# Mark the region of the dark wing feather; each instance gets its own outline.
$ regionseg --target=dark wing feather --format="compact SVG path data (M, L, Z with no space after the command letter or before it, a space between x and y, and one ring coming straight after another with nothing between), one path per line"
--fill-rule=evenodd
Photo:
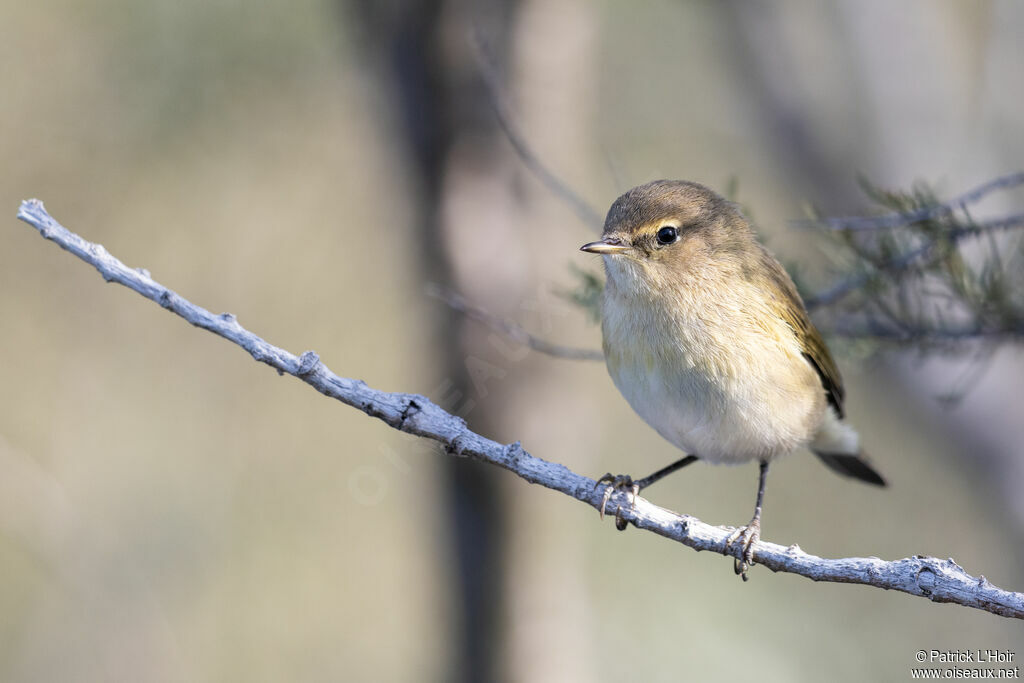
M816 371L823 385L828 401L840 418L844 417L843 403L844 393L841 377L833 359L820 334L811 321L806 309L791 279L775 258L766 250L762 250L762 272L767 274L766 289L773 295L782 299L777 307L779 314L787 323L797 336L803 355ZM886 482L863 453L851 454L813 451L825 465L837 473L878 486L886 486Z
M839 371L822 337L811 321L803 302L792 280L779 263L767 250L762 249L764 272L769 275L772 294L783 298L778 308L781 316L794 331L799 341L804 356L820 376L829 403L841 419L845 415L843 405L845 393Z

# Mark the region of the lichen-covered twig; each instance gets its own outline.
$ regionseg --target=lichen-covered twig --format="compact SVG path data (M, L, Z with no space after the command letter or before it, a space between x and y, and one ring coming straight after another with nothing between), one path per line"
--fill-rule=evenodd
M95 267L106 281L124 285L194 324L238 344L257 360L301 380L322 393L358 409L400 431L436 441L452 456L472 458L497 465L528 481L562 493L594 507L602 505L603 491L593 479L575 473L565 467L533 456L516 443L500 444L470 430L464 420L443 410L427 398L416 394L385 392L371 388L362 381L341 377L330 371L311 350L297 356L274 346L242 327L232 314L212 314L157 282L144 270L129 268L97 244L91 243L64 228L47 213L40 200L24 201L17 216L37 229L41 235ZM1024 619L1024 594L1002 590L983 578L970 575L951 559L919 556L893 561L870 558L827 559L805 553L796 544L787 547L760 540L754 547L754 561L772 570L794 573L818 581L860 584L899 591L941 602L953 603L1013 618ZM638 496L632 506L626 493L615 493L605 505L611 514L619 510L622 520L698 550L726 554L730 529L709 525L696 518L663 509Z

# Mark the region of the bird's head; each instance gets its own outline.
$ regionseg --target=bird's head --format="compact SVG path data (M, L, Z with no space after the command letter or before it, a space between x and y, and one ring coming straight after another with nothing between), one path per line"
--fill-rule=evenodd
M608 212L601 240L583 245L580 250L603 255L609 280L622 290L674 290L683 282L701 280L740 265L754 253L756 244L749 225L734 204L700 184L684 181L659 180L631 189L616 200Z

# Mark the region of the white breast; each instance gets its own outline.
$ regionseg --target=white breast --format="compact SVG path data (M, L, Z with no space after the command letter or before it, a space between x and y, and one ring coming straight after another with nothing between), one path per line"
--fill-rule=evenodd
M795 337L781 320L765 325L764 313L741 308L727 301L705 302L687 309L674 304L670 312L630 295L606 291L602 324L607 365L613 381L634 410L662 436L682 450L711 462L736 463L775 457L806 444L820 425L825 404L824 393L815 371L802 356Z

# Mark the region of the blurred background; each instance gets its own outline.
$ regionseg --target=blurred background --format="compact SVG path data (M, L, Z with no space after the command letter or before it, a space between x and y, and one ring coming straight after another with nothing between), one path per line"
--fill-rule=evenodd
M947 197L1023 166L1024 3L1003 1L815 2L343 1L184 0L161 2L3 2L0 204L4 211L0 273L0 679L5 681L720 680L904 680L918 649L1009 648L1023 658L1021 625L989 614L864 587L819 584L755 567L746 585L733 576L731 562L633 530L619 534L592 509L478 463L454 460L251 360L247 354L97 275L14 218L20 200L38 196L60 222L203 307L234 313L249 330L295 353L314 348L331 369L385 390L420 392L465 417L474 430L594 477L608 471L645 475L679 455L629 410L600 363L553 359L511 344L426 295L427 283L442 283L551 341L599 349L600 330L559 293L576 286L571 265L599 273L599 260L576 251L597 230L528 171L497 123L488 78L533 151L599 213L628 187L657 178L687 178L723 189L732 181L771 248L825 285L814 240L789 226L809 202L831 216L865 211L856 174L893 188L928 179ZM892 487L881 491L839 479L803 452L776 465L767 491L764 538L824 556L947 556L1006 589L1024 590L1024 417L1020 347L985 347L985 369L954 408L936 400L965 372L958 358L840 354L851 418ZM646 492L654 502L719 525L749 519L757 469L697 465ZM994 197L979 210L995 215L1011 210L1020 193Z

